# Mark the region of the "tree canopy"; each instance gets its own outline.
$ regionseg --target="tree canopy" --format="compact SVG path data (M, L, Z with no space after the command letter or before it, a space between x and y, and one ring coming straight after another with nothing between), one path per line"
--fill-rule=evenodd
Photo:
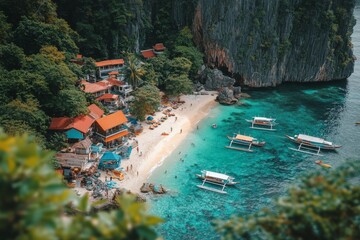
M360 239L360 191L359 180L360 162L356 161L329 172L316 172L307 176L303 176L298 184L290 188L286 196L279 198L275 203L274 210L264 209L252 215L245 217L236 217L224 222L221 221L217 222L217 230L223 235L224 239L311 239L315 240L326 239Z
M158 88L152 85L144 85L136 90L133 95L135 99L131 104L130 107L131 113L135 116L141 121L145 120L145 118L146 114L150 114L156 111L160 105L160 92Z

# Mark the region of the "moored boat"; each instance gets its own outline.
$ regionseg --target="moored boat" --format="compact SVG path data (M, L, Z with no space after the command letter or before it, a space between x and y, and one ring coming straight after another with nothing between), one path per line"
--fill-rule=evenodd
M229 146L225 146L225 147L230 149L242 151L253 152L253 151L251 148L252 145L256 146L261 147L265 145L265 141L260 141L257 139L249 136L238 134L234 134L234 136L233 137L227 136L230 141L231 139ZM248 146L248 148L245 148L233 147L232 144L235 144Z
M246 121L251 123L252 124L250 128L262 130L267 130L274 131L277 130L272 127L278 124L276 122L276 119L272 118L260 117L254 117L250 120L246 119Z
M225 174L203 170L201 171L202 175L196 175L200 178L204 180L203 181L201 185L197 185L197 187L203 189L223 194L227 194L227 192L223 190L225 189L226 185L233 185L237 183L238 182L234 182L234 178L229 176ZM207 183L215 185L222 187L221 190L203 185Z
M249 144L260 147L264 146L266 142L264 141L260 141L257 139L249 136L238 134L234 134L234 136L233 137L227 136L229 140L233 141L234 144L247 145L251 145Z
M240 182L236 182L233 180L235 180L234 178L227 175L215 172L204 170L203 171L202 169L201 174L196 174L197 177L203 180L205 180L205 179L209 182L220 184L224 184L225 183L230 186L238 184Z
M299 144L299 145L298 149L290 148L292 150L310 154L319 155L321 149L326 150L337 150L335 149L342 147L339 145L337 145L324 139L307 135L303 134L298 134L300 135L294 135L294 137L292 137L287 135L285 136L293 142ZM306 151L302 149L310 150Z

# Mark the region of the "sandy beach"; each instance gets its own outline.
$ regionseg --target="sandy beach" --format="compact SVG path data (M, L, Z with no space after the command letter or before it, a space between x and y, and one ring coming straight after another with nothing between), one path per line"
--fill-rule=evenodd
M180 99L186 102L177 109L172 110L175 116L170 117L159 126L153 130L149 129L149 125L144 122L142 124L145 130L135 138L138 143L138 148L134 148L129 158L122 160L121 165L125 170L128 169L126 178L117 185L134 193L140 193L140 188L150 175L152 170L165 158L174 150L176 149L185 138L187 134L197 127L197 123L202 119L207 116L211 108L217 104L215 101L216 96L216 92L209 92L209 95L186 95L181 97ZM163 113L158 111L154 117L155 120L160 119ZM170 134L163 137L163 132Z

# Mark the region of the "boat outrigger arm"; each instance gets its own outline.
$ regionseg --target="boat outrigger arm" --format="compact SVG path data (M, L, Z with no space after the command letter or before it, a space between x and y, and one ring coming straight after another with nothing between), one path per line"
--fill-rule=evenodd
M320 152L321 148L320 147L316 148L312 148L303 146L303 142L302 144L301 142L298 148L291 148L289 146L289 149L292 149L291 150L300 152L313 155L319 156L323 156ZM303 150L304 149L306 150Z
M234 141L235 140L231 140L230 144L228 145L230 146L224 146L227 148L240 151L253 152L255 152L251 149L252 143L250 143L248 148L244 148L234 147L232 145Z

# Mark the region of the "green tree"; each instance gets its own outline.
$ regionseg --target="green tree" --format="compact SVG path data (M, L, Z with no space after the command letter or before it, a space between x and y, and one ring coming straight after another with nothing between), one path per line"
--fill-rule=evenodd
M54 112L56 112L58 116L62 116L75 117L84 114L88 114L87 103L84 93L78 89L65 89L60 91L58 95L50 102L50 106L52 106Z
M144 72L143 81L144 79L144 84L150 84L156 86L157 86L159 82L158 77L158 73L154 70L154 66L150 63L145 63L143 66Z
M193 85L190 79L185 75L170 75L167 80L166 83L165 93L170 96L179 96L182 94L189 94L192 92L193 86Z
M143 204L135 202L133 196L124 196L115 200L119 209L109 212L93 212L86 196L80 199L76 198L73 192L66 188L59 175L55 174L50 164L52 157L52 153L42 150L27 136L9 137L0 133L0 189L3 196L0 200L0 234L3 239L76 239L140 239L149 240L156 239L157 235L152 227L162 221L159 218L147 215ZM70 202L75 215L68 215Z
M217 230L223 235L224 239L311 239L315 240L332 239L360 239L360 191L359 180L360 162L356 161L344 166L329 172L316 172L302 178L299 184L290 188L287 195L276 200L274 210L264 209L252 215L245 217L234 217L226 222L217 221Z
M191 68L191 61L186 58L182 57L178 57L171 60L167 63L167 68L169 73L166 78L164 90L167 95L172 96L178 96L182 94L186 94L191 93L193 85L191 81L188 76L189 76L189 72Z
M45 133L49 123L49 119L41 109L40 111L37 101L32 99L28 99L27 101L23 102L17 99L12 101L7 104L0 106L0 124L5 123L9 121L19 121L25 123L35 131L41 134ZM19 131L20 133L23 131Z
M194 46L175 46L173 53L175 57L184 57L191 61L191 68L189 74L192 79L196 77L200 68L203 64L203 54Z
M143 82L142 77L143 77L145 73L141 63L136 57L134 54L129 54L127 61L126 78L128 81L133 87L135 89Z
M135 99L131 104L130 106L130 110L132 114L142 121L145 120L145 116L156 111L160 105L160 92L158 88L152 85L144 85L136 90L133 95Z
M25 60L25 55L22 49L12 43L4 45L0 45L0 64L4 69L9 70L20 69Z
M65 51L74 54L78 52L78 48L75 43L78 36L76 32L73 31L63 19L57 19L51 24L33 20L23 17L17 28L15 29L14 34L15 43L20 47L23 48L26 54L34 54L38 53L41 48L45 46L54 46L61 51Z
M7 18L4 13L5 12L0 11L0 44L5 44L10 36L11 31L11 23L10 25L7 21Z
M168 64L170 60L167 56L166 54L162 54L154 58L152 58L148 60L148 63L152 65L153 69L156 70L155 73L155 78L157 81L157 86L161 89L163 89L165 85L165 81L170 72L169 68L169 64Z
M47 136L48 141L45 144L46 148L49 149L59 151L64 148L68 147L69 143L68 145L66 135L65 133L55 132L56 133L52 133Z

